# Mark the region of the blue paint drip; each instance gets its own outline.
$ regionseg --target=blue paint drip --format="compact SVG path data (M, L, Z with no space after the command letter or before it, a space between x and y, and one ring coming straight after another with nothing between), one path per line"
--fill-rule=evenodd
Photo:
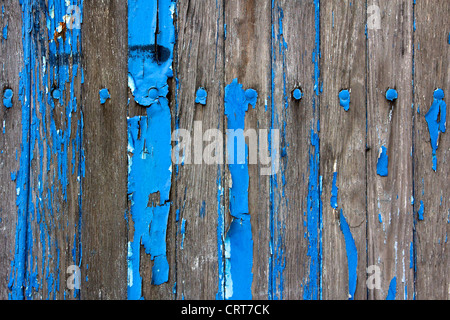
M111 98L111 96L108 89L106 88L104 88L99 91L100 100L101 104L105 104L107 100Z
M252 294L251 289L253 278L252 268L253 264L253 242L251 230L250 216L248 206L248 194L249 178L247 157L248 155L248 147L245 143L245 150L238 150L238 144L234 143L234 138L229 138L227 141L228 163L232 181L232 186L230 189L230 212L233 218L225 240L225 298L233 300L248 300L252 299ZM256 106L257 94L246 94L236 78L225 89L225 114L228 120L228 130L235 130L236 137L244 139L245 119L245 115L249 105ZM239 162L244 158L244 162Z
M387 148L384 146L382 146L380 155L378 159L377 168L377 174L381 176L382 177L387 177L388 175L388 167L389 161L387 153Z
M398 98L398 94L396 90L394 89L388 89L386 93L386 98L387 100L392 102L396 100Z
M350 94L349 90L342 90L339 94L339 99L341 107L343 107L345 111L349 111L350 105Z
M337 209L338 207L337 199L338 195L337 178L338 173L336 172L334 172L333 177L332 189L331 194L330 204L333 209Z
M437 172L437 153L439 137L440 133L446 133L446 115L447 117L446 108L446 104L444 100L444 91L441 89L437 89L434 93L434 101L430 109L426 115L425 118L428 124L431 141L433 160L433 170Z
M357 280L357 275L358 255L357 250L353 236L352 236L350 228L346 220L341 208L340 217L340 226L342 233L343 231L346 247L348 266L349 288L349 300L354 300L356 290Z
M199 88L197 91L196 95L196 99L195 102L199 104L206 105L207 101L207 95L208 97L207 91L203 88Z
M2 33L3 39L6 40L8 39L8 25L7 25L3 28Z
M13 105L12 100L12 99L14 95L13 90L9 89L6 89L4 92L3 103L6 108L12 108Z
M389 287L389 289L388 294L386 300L394 300L396 299L397 289L397 279L395 276L391 281Z

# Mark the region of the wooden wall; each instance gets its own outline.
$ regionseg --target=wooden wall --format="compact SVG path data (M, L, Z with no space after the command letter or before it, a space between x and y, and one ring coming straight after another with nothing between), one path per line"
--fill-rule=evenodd
M286 299L290 300L381 299L450 299L450 255L447 238L450 229L449 132L445 132L446 102L450 93L450 2L446 0L185 0L125 1L1 0L0 71L0 299ZM195 159L212 140L195 145L196 135L215 129L223 143L213 150L218 158L228 159L229 130L238 123L257 132L259 140L246 139L246 148L264 150L272 161L233 165L225 161L209 164ZM166 139L178 128L192 136L192 161L172 161ZM346 90L351 94L348 111L341 105L340 94ZM208 94L206 104L196 102L198 88L204 88ZM387 89L395 89L398 97L391 102L386 96ZM275 136L261 137L261 129L279 133ZM106 89L110 96L101 102L101 89ZM301 89L302 99L296 99L294 89Z

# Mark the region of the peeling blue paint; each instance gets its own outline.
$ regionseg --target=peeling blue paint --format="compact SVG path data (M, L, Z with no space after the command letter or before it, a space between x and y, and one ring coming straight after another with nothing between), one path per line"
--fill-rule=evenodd
M395 276L391 281L389 287L388 295L387 296L386 300L396 300L397 288L397 279Z
M342 90L339 94L339 96L340 106L344 108L345 111L349 111L350 105L350 94L349 90Z
M446 115L447 117L446 108L446 104L444 100L444 91L441 89L437 89L434 93L434 101L429 111L425 116L426 122L427 120L431 141L433 161L433 170L436 171L437 169L437 151L439 143L439 135L446 132Z
M337 199L338 195L337 178L338 173L336 172L333 173L333 178L331 195L330 204L333 209L337 209L338 207Z
M301 100L303 96L303 95L302 91L298 88L293 91L293 96L295 100Z
M22 139L20 165L16 180L17 192L18 220L16 230L16 239L15 256L11 266L9 286L11 292L9 299L33 299L33 293L45 286L47 293L46 299L55 299L60 287L60 244L52 236L61 226L63 220L69 226L69 221L62 209L63 202L67 202L67 189L69 178L69 153L79 156L72 164L78 175L84 167L84 161L81 131L72 132L72 114L77 112L77 103L74 91L74 85L80 61L78 52L81 42L81 33L79 29L67 30L62 37L57 28L64 19L68 5L77 5L82 19L83 0L75 1L49 0L47 4L39 1L25 0L20 2L22 10L22 41L24 53L24 68L20 74L19 92L18 96L22 106ZM81 236L81 197L82 193L81 180L83 176L79 175L78 205L79 219L74 228L72 256L73 264L81 266L82 253ZM59 102L64 111L60 113L55 111L55 104L48 83L53 83L61 88L63 94ZM55 213L59 215L61 223L57 225L54 220ZM39 238L35 239L32 230L39 230ZM40 249L40 264L34 253ZM57 127L56 123L64 122L64 129ZM45 27L40 23L44 18L48 22ZM74 297L78 296L78 290L74 290ZM32 160L35 170L30 170ZM74 138L77 142L76 146L72 142ZM54 171L49 171L52 163ZM79 122L83 116L81 111Z
M12 99L14 95L13 90L8 88L4 92L3 99L3 103L6 108L12 108L13 105L12 100Z
M146 252L154 262L152 273L152 284L160 285L168 281L169 267L166 255L166 236L168 219L170 208L169 196L171 185L172 170L171 151L171 114L167 98L168 90L168 78L173 77L172 63L175 38L174 18L176 7L176 1L166 0L153 1L139 0L129 0L128 5L128 85L137 104L147 107L147 116L130 118L128 121L129 149L129 167L128 188L129 196L132 202L131 213L135 227L134 238L129 242L128 265L128 298L133 300L142 298L142 279L140 275L140 245L143 244ZM149 196L159 193L160 203L149 207Z

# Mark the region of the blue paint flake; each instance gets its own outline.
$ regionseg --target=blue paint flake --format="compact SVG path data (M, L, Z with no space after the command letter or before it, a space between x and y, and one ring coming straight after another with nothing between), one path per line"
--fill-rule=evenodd
M348 267L349 291L349 300L354 300L356 290L357 280L357 275L358 255L356 245L349 226L346 220L341 208L340 215L340 228L344 235L345 242L347 255Z
M444 92L441 88L434 91L434 101L429 111L425 116L426 122L427 120L431 141L433 161L433 170L437 172L437 151L439 143L439 135L446 132L446 115L447 117L446 108L446 104L444 100Z
M387 177L388 175L388 167L389 161L387 153L387 148L384 146L382 146L380 152L377 165L377 174L381 176L382 177Z
M350 105L350 94L349 90L342 90L339 94L339 99L341 107L343 107L345 111L349 111Z

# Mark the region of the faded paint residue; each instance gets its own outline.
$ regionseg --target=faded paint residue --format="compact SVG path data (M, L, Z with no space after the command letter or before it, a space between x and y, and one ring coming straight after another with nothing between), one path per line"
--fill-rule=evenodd
M429 132L431 140L432 151L433 161L433 170L437 172L437 151L439 144L439 135L446 132L446 104L444 100L445 95L443 89L437 89L434 93L434 101L430 109L426 115L425 118L428 124Z
M377 165L377 174L382 177L387 177L388 175L388 169L389 161L387 153L387 148L384 146L382 146L380 150L380 152Z
M357 282L357 275L358 255L356 245L349 226L346 220L341 208L340 215L340 228L344 235L345 242L347 255L348 269L349 291L349 300L354 300Z
M231 177L232 180L230 190L230 212L232 216L232 221L226 236L225 245L225 298L235 300L247 300L252 299L252 288L253 275L252 271L253 263L253 242L251 228L251 220L248 205L248 190L249 184L248 161L248 147L245 143L245 149L239 148L234 137L227 140L228 160ZM234 130L238 139L244 139L245 117L249 105L255 106L257 97L255 94L249 95L243 90L237 79L234 79L232 83L225 88L225 114L228 120L228 129Z

